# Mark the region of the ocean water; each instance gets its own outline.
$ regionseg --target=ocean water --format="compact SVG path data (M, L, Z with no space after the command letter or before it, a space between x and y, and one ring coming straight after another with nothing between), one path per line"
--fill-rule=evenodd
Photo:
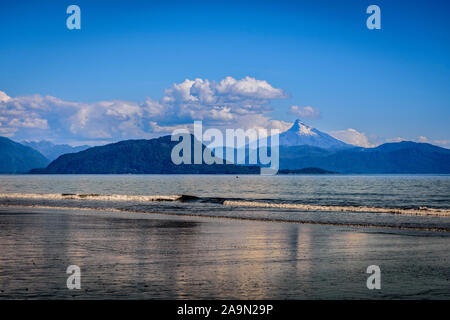
M80 208L146 213L161 213L173 215L205 216L236 219L274 221L331 225L340 225L405 229L417 229L446 232L450 232L450 175L311 175L291 176L287 175L271 176L245 175L241 176L219 175L1 175L0 180L0 206L28 206L39 207Z
M450 299L450 176L425 175L403 176L352 176L348 175L310 176L211 176L103 175L0 175L0 299L105 299L408 299ZM75 264L82 269L81 290L67 290L67 266ZM381 267L382 290L368 290L366 268L374 264Z

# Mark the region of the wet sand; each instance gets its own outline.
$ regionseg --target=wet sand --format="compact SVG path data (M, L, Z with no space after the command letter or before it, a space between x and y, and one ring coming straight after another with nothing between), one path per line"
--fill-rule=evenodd
M185 217L138 213L98 212L91 210L71 210L0 207L0 299L26 298L31 299L72 299L294 299L450 299L450 233L376 228L364 228L254 221L238 221L229 219ZM381 269L381 290L368 290L366 286L366 267L377 264ZM81 290L68 290L66 268L70 265L78 265L81 269Z

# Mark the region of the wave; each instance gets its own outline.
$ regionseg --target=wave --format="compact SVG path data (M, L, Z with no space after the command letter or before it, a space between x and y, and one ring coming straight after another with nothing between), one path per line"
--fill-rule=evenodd
M0 193L0 198L7 199L28 199L51 200L64 200L68 199L77 200L93 200L108 201L127 202L131 201L140 202L165 201L182 201L185 196L179 195L128 195L114 194L110 195L92 194L72 194L68 193L56 194L41 194L19 193Z
M289 203L275 203L252 201L240 201L226 200L223 204L227 206L244 207L272 208L289 209L295 209L303 211L319 211L342 212L351 212L374 213L387 213L398 214L421 215L446 216L450 216L450 209L439 209L424 207L420 207L416 209L393 208L358 206L338 206L316 205Z
M285 209L303 211L347 212L372 213L382 213L408 215L433 216L450 216L450 209L441 209L424 207L412 208L395 208L364 206L348 206L326 205L320 205L293 203L278 203L267 200L266 201L246 200L215 197L200 197L189 195L133 195L113 194L109 195L95 194L73 194L69 193L55 194L10 193L0 193L0 199L25 199L48 200L91 200L121 202L153 202L170 201L211 203L218 204L229 207L237 207Z

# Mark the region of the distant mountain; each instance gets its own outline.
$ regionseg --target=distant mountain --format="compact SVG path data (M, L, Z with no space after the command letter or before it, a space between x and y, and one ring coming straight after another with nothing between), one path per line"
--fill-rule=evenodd
M334 138L326 133L322 132L315 128L306 125L298 119L294 122L292 127L288 130L284 132L279 135L279 142L280 146L294 146L307 145L327 149L338 149L347 148L352 146Z
M41 141L22 141L23 145L30 147L38 151L51 161L55 160L61 155L68 153L73 153L85 150L91 147L87 145L73 147L66 144L60 144L56 145L49 141L43 140Z
M450 150L425 143L405 142L383 144L375 148L349 147L342 149L326 149L307 145L293 146L280 146L280 167L281 173L308 173L300 171L306 168L316 168L328 172L351 173L440 173L450 173ZM127 173L149 173L168 174L177 173L182 174L205 173L214 174L229 173L234 174L259 173L259 168L255 166L217 165L177 165L173 164L170 156L172 149L178 142L172 142L169 135L158 139L146 140L129 140L103 146L91 148L80 152L62 155L44 169L32 170L32 173L92 173L103 174L114 173L118 174Z
M298 118L287 131L283 132L278 135L279 140L280 154L286 148L293 148L288 152L283 153L286 159L290 158L290 152L294 150L293 154L296 158L299 154L303 154L306 156L312 156L316 152L328 154L329 153L338 150L355 148L355 146L343 142L329 135L303 123ZM261 140L249 142L244 146L239 148L225 147L219 147L214 150L222 149L223 158L233 155L235 160L237 159L237 154L245 151L245 162L249 163L249 149L253 150L258 149L261 144ZM267 138L264 145L272 145L271 138ZM308 151L302 153L301 150ZM268 147L260 147L264 149ZM308 154L310 152L313 154Z
M35 150L29 147L20 144L9 139L4 137L0 137L0 173L25 173L33 168L46 166L49 162L42 154Z
M299 169L307 167L318 167L325 170L346 173L441 173L450 174L450 150L425 143L405 142L395 143L387 143L374 148L367 148L357 147L341 150L332 150L306 146L284 147L280 147L280 169Z
M402 174L418 173L441 174L450 174L450 150L425 143L406 142L392 143L387 143L374 148L368 148L358 147L346 144L316 129L307 126L297 120L289 130L280 134L279 167L282 173L300 173L307 168L318 168L327 172L370 174L397 173ZM246 150L246 165L208 165L204 163L196 165L176 165L172 163L171 156L172 148L179 142L172 142L170 135L156 139L146 140L129 140L98 147L91 148L75 153L65 153L49 164L47 168L32 170L32 173L64 173L120 174L124 173L185 174L205 173L214 174L230 173L232 174L259 173L259 165L248 165L248 150ZM25 161L22 158L30 154L30 149L13 142L3 137L3 145L6 140L15 145L15 158L3 151L0 155L7 160L2 159L1 166L7 168L0 172L25 172L27 168L33 168L45 167L46 159L38 153L34 153L34 159L39 158L40 162ZM237 150L233 149L232 153L237 154Z
M171 141L171 136L165 136L156 139L146 140L128 140L103 146L90 148L81 152L65 154L60 157L49 164L47 168L31 170L31 173L60 174L126 174L130 173L137 174L247 174L251 173L256 174L260 174L260 168L256 166L251 166L192 164L185 164L175 165L171 159L172 148L180 142ZM191 135L191 145L193 146L193 136ZM201 147L204 151L205 146ZM193 149L191 153L193 156Z

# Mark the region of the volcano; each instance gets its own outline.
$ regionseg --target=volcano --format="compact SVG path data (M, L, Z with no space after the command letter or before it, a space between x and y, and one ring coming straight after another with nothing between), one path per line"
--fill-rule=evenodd
M322 132L315 128L309 126L303 123L298 119L294 123L291 128L284 132L279 135L279 142L280 146L294 146L307 145L327 149L342 149L344 148L355 147L345 143L333 137L326 133Z

